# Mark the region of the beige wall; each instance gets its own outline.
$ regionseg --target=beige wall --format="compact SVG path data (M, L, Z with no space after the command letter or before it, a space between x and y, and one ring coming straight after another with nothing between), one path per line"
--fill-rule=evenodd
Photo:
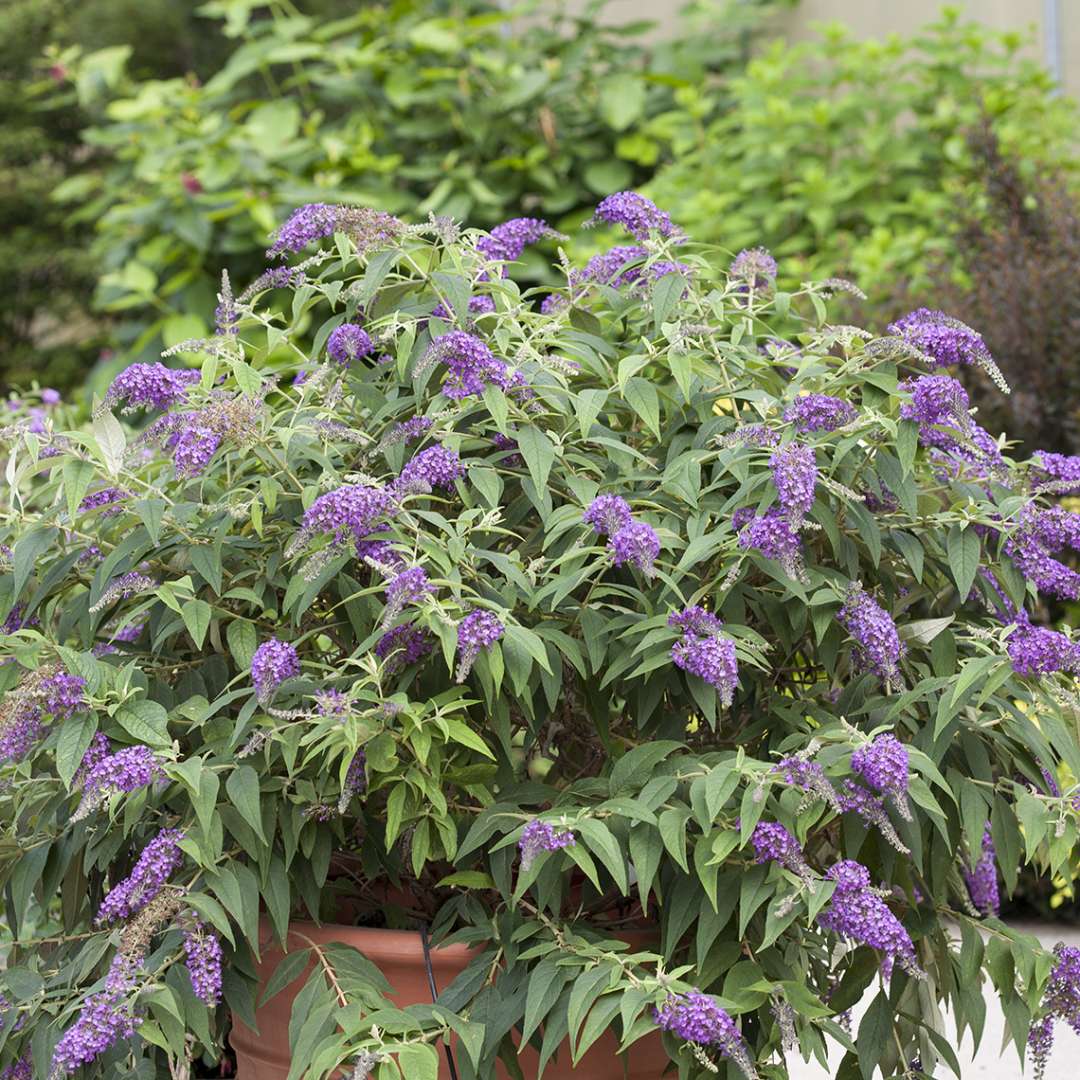
M793 40L812 36L814 23L833 20L847 23L858 37L880 36L893 32L908 32L936 18L944 5L943 0L801 0L795 8L778 16L777 27ZM1000 29L1035 30L1036 40L1032 53L1044 57L1046 45L1043 30L1044 0L950 0L970 17ZM1068 92L1080 97L1080 0L1058 0L1060 15L1060 51L1062 82ZM684 0L610 0L610 10L613 16L625 20L651 18L666 26L673 25Z

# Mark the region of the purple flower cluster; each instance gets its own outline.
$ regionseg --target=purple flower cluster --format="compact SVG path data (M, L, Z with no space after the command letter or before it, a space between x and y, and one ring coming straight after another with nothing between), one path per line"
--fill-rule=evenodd
M751 287L758 291L770 288L775 282L778 271L778 265L769 251L763 247L741 250L731 263L729 270L730 276L745 283L742 288Z
M102 408L110 408L119 403L125 403L125 411L139 407L164 410L184 399L190 387L201 378L199 370L175 369L160 363L148 364L138 363L131 365L115 377L105 396Z
M801 432L831 432L853 421L858 413L849 402L825 394L811 393L799 396L783 413L783 420L792 424Z
M857 643L854 653L855 663L859 670L873 672L887 684L896 684L900 682L899 661L905 651L892 618L858 583L853 583L849 588L843 605L837 615L837 619Z
M1080 487L1080 456L1071 456L1039 450L1033 455L1032 462L1042 475L1043 482L1054 486L1054 490L1059 493L1076 492Z
M869 827L876 828L887 842L897 851L904 855L909 854L909 848L904 844L892 822L885 805L884 798L876 795L858 783L849 779L843 781L837 797L839 812L857 813ZM905 814L909 813L905 802L904 806Z
M397 501L392 493L375 485L353 484L343 486L319 496L303 515L302 526L305 533L330 533L335 535L336 542L341 542L346 534L351 534L357 545L397 510Z
M677 667L704 680L715 688L724 707L730 706L739 679L735 643L721 636L722 621L698 607L692 606L681 612L672 612L667 619L669 627L679 630L682 636L672 647L671 658Z
M510 468L521 467L524 463L522 456L518 453L519 445L516 440L497 431L491 438L491 443L496 449L504 453L501 463Z
M1019 612L1015 624L1007 640L1007 651L1014 670L1021 676L1030 677L1053 674L1059 672L1080 673L1080 645L1074 643L1063 633L1047 628L1032 625L1025 612Z
M804 755L791 755L782 758L771 771L781 773L786 783L804 792L807 798L802 801L804 805L815 799L821 799L840 813L844 810L844 805L820 764Z
M456 452L440 445L433 445L419 452L406 464L393 484L394 493L399 497L412 493L426 493L438 488L453 490L456 480L466 472Z
M90 1064L117 1043L132 1038L139 1021L134 1011L131 998L136 988L140 961L120 951L113 959L103 989L87 998L74 1025L66 1032L54 1048L50 1076L70 1074L81 1066Z
M666 260L659 260L647 266L639 265L649 258L649 250L637 245L618 245L606 251L591 257L582 269L571 271L569 276L570 298L574 298L589 284L603 285L618 289L628 285L639 287L673 273L691 274L691 268L683 263ZM568 305L568 297L562 294L551 294L544 299L540 310L547 315Z
M903 926L881 898L870 887L869 871L857 862L847 860L837 863L826 874L837 883L828 908L816 917L822 927L882 952L881 970L883 977L889 979L895 962L913 977L923 977L923 973L917 962L913 942Z
M1080 575L1054 556L1064 550L1080 551L1080 514L1070 512L1058 505L1046 509L1030 505L1021 512L1016 529L1005 542L1004 550L1012 559L1023 576L1040 591L1062 599L1080 599Z
M126 919L140 911L159 894L175 871L181 865L183 857L178 845L184 834L177 829L164 829L145 846L128 878L114 886L104 898L95 920L98 926L121 919Z
M645 522L631 521L612 535L609 540L609 547L613 553L613 560L616 567L628 564L635 567L648 577L653 575L655 561L659 554L661 545L658 535L652 527Z
M53 714L56 718L68 718L76 712L86 708L85 690L86 680L80 676L71 675L64 672L58 672L44 680L40 688L42 708L44 712Z
M183 943L186 964L195 996L208 1007L216 1007L221 1000L222 988L222 949L218 935L196 918L190 927L184 928Z
M520 258L525 248L545 238L559 235L541 219L523 217L508 220L493 228L489 235L481 237L477 243L477 249L485 258L506 262L513 262ZM506 268L502 270L505 277Z
M403 422L395 423L382 441L382 446L389 446L401 443L406 445L423 437L432 428L434 421L429 417L417 415Z
M457 629L457 650L459 662L457 677L459 683L464 681L482 650L488 649L504 635L504 625L492 612L482 609L474 609L461 620Z
M950 460L979 464L1001 465L1002 458L1000 450L992 436L972 420L969 414L970 402L966 391L955 378L945 375L926 375L909 380L901 386L911 394L911 402L901 405L900 418L914 421L919 424L919 440L922 445L940 451Z
M654 529L646 523L634 521L629 505L622 497L612 494L603 494L593 499L583 516L583 522L591 526L599 535L608 537L608 547L612 551L615 566L627 564L634 566L647 576L651 576L655 562L660 550L660 540Z
M266 252L268 257L280 257L286 254L300 251L316 240L331 236L335 232L342 207L323 203L314 203L299 207L278 229L272 245Z
M443 363L448 371L441 388L446 396L454 400L460 400L472 396L482 396L488 384L506 390L521 383L520 378L515 378L505 361L495 356L485 342L473 335L461 330L453 330L434 341L425 356L423 364Z
M734 445L751 446L761 448L773 448L780 442L778 433L763 423L751 423L740 425L720 438L722 443L729 446Z
M7 634L11 634L16 632L26 626L35 624L38 620L35 617L28 621L24 619L24 615L26 608L26 604L22 602L18 602L11 609L0 628L0 632Z
M632 521L631 509L626 500L616 494L602 494L593 499L583 516L583 521L601 535L611 535Z
M963 876L973 907L984 916L997 916L1000 909L1000 898L998 885L996 852L992 837L990 824L986 823L982 839L980 857L972 866L963 868Z
M778 507L772 507L756 517L751 510L749 517L742 515L732 521L738 529L738 543L741 548L757 550L766 558L777 560L789 576L801 580L804 576L801 542L798 531L792 527L787 515Z
M684 1040L700 1047L712 1046L736 1065L748 1080L756 1080L758 1074L739 1030L730 1015L710 996L695 990L685 994L670 994L664 1003L653 1010L653 1017L658 1026Z
M337 364L344 367L370 354L374 350L374 345L368 333L358 324L344 323L334 329L329 335L326 345L327 354Z
M540 819L533 819L525 827L518 842L522 871L528 871L540 853L559 850L575 844L575 837L570 830L556 830L551 824Z
M871 789L881 794L889 796L905 818L911 820L908 806L909 768L909 754L907 748L892 734L884 733L876 737L869 743L855 750L851 758L851 767Z
M0 1071L0 1080L34 1080L33 1071L33 1059L28 1051L17 1060Z
M82 798L73 818L79 820L105 802L112 794L121 793L127 794L147 786L165 776L150 747L138 744L100 758L85 773Z
M130 498L130 492L116 487L107 487L86 495L80 502L77 509L81 512L87 512L99 509L104 509L106 515L114 515L120 512L117 505Z
M1031 1052L1036 1080L1042 1080L1053 1042L1054 1026L1057 1021L1064 1021L1075 1033L1080 1034L1080 948L1059 944L1054 949L1055 964L1043 993L1042 1008L1044 1016L1029 1029L1028 1048Z
M273 243L266 253L269 258L280 257L300 251L315 241L331 236L336 232L346 233L362 249L390 243L400 235L403 226L399 220L387 213L367 208L315 203L301 206L284 222L275 235Z
M351 759L342 788L341 800L338 808L343 808L353 797L365 791L367 786L366 767L366 755L364 749L358 749Z
M751 839L755 851L756 861L760 863L775 861L805 879L811 879L813 875L803 855L802 850L797 840L784 825L776 822L759 822L755 827Z
M938 310L918 308L888 326L888 332L907 341L932 361L936 366L971 365L986 367L994 364L991 355L981 335L962 322Z
M222 434L209 427L197 424L190 424L181 429L172 442L173 462L178 477L191 477L200 475L205 469L222 442Z
M792 528L798 528L813 505L818 473L814 451L809 447L796 442L790 442L773 451L769 463L780 504Z
M300 674L300 661L295 647L291 644L272 638L260 644L253 654L251 665L251 676L258 700L264 704L269 701L276 689L285 681Z
M496 309L495 300L487 295L475 295L470 298L468 304L468 311L470 315L480 315L494 313ZM453 320L453 315L444 303L440 302L433 309L431 313L433 317L449 322Z
M654 230L664 239L679 234L668 213L661 210L649 199L635 192L624 191L609 195L599 203L589 224L600 222L620 225L638 240L646 240Z
M426 597L434 594L434 588L429 581L426 571L421 567L415 566L404 570L394 576L387 584L385 590L386 607L383 613L384 624L393 620L410 604L418 603Z
M433 649L433 638L427 630L410 623L390 629L380 637L374 648L376 656L385 662L389 673L395 673L425 658Z
M0 722L0 763L8 761L21 761L40 740L46 731L41 718L41 710L37 705L27 702L12 709Z

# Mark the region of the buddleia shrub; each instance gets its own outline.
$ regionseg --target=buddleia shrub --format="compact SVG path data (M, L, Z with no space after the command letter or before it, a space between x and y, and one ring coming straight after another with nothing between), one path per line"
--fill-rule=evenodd
M64 411L7 425L3 524L2 885L11 942L3 970L2 1064L10 1073L163 1076L221 1053L230 1013L252 1025L260 922L279 940L292 917L426 929L434 943L469 943L476 957L432 1006L390 1007L380 974L347 947L322 948L293 1009L294 1050L309 1075L434 1076L437 1041L455 1035L460 1076L489 1078L528 1041L544 1060L581 1053L609 1028L626 1049L659 1031L679 1077L784 1075L784 1056L845 1053L838 1075L928 1075L957 1062L941 1016L980 1033L989 983L1017 1050L1045 1061L1055 1024L1077 1022L1074 949L1049 953L995 917L1023 865L1057 872L1077 857L1078 791L1054 779L1080 773L1075 734L1080 643L1031 619L1038 594L1077 596L1080 577L1064 559L1080 542L1080 517L1052 504L1070 462L1019 459L972 415L958 368L1008 390L980 334L937 310L919 310L876 333L829 321L837 280L784 293L770 253L748 248L729 264L646 199L623 191L599 204L591 224L608 247L584 267L557 259L563 240L540 219L516 219L484 234L444 219L416 227L378 211L324 204L302 207L276 234L270 267L251 284L221 282L215 336L181 345L202 368L136 363L120 373L84 428L64 429ZM526 247L566 273L561 289L521 288L514 275ZM305 950L278 969L276 989L299 977Z

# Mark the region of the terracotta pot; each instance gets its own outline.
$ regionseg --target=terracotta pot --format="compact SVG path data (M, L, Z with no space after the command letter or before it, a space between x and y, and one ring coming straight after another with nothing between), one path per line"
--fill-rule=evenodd
M308 947L299 934L318 944L343 943L355 947L378 967L394 989L391 999L399 1006L432 1002L420 935L415 932L352 927L341 925L292 922L287 947L293 949ZM237 1057L237 1080L286 1080L290 1063L288 1028L293 1003L311 969L257 1010L258 1034L234 1016L230 1040ZM616 1053L617 1038L609 1031L594 1043L575 1068L571 1068L569 1048L560 1051L558 1061L549 1063L544 1072L545 1080L632 1080L659 1080L669 1062L658 1035L637 1040L626 1057L627 1071ZM443 990L466 967L474 952L466 945L431 948L431 963L437 990ZM268 924L261 925L262 940L266 943L257 970L261 985L268 981L282 957L282 951L274 945ZM518 1059L526 1078L536 1075L537 1055L530 1047ZM440 1047L440 1080L451 1080L448 1066ZM499 1065L499 1078L508 1076Z

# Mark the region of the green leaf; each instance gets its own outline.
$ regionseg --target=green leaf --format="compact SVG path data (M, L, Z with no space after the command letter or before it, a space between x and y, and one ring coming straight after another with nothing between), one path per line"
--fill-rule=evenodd
M629 72L619 72L605 78L600 85L599 106L600 115L609 126L616 131L623 131L642 117L646 99L646 87L642 76Z
M24 535L15 543L12 557L14 577L13 599L18 600L24 586L34 570L41 556L53 544L59 530L52 528L34 529Z
M893 1011L886 994L879 992L861 1021L856 1041L859 1058L859 1067L864 1080L870 1080L876 1068L883 1058L885 1049L892 1038Z
M136 699L124 703L116 713L116 721L137 740L152 746L170 747L172 741L168 732L168 716L163 706L156 702L145 699Z
M266 841L262 824L259 776L251 765L240 765L230 773L226 781L226 791L230 801L247 824L251 826L261 840Z
M111 412L104 412L93 422L91 430L95 438L102 462L110 476L114 478L118 475L122 467L126 448L126 438L122 427Z
M576 823L575 828L582 840L611 874L622 895L628 895L629 888L625 857L610 830L601 822L592 818L583 818Z
M665 810L659 817L659 831L665 847L683 870L689 872L687 857L687 831L686 826L692 812L687 808L681 807Z
M686 278L680 273L675 272L664 275L657 280L652 289L652 300L654 327L655 332L659 332L663 324L669 321L670 316L675 307L684 294L687 288Z
M949 564L961 601L965 600L971 590L979 565L981 547L979 537L972 528L964 528L955 524L949 531L947 541L947 552Z
M549 474L556 457L555 447L546 433L534 425L526 425L519 428L516 434L519 449L527 465L537 492L542 492L546 486Z
M544 1020L559 996L565 981L564 969L560 969L552 958L544 958L531 974L529 978L521 1040L524 1044Z
M212 609L208 603L200 599L194 599L184 602L181 608L181 616L198 649L202 648L212 617Z
M159 541L162 522L167 505L162 499L143 499L137 501L134 506L135 511L144 525L151 540L156 545Z
M661 439L659 398L655 386L645 379L636 376L628 380L623 396L626 401L654 435L657 440Z
M231 654L239 670L246 671L250 669L253 656L258 644L258 635L254 624L242 619L234 619L228 625L226 631L226 639Z
M93 464L88 461L80 459L66 462L63 469L63 485L67 506L68 515L70 520L75 520L79 504L84 496L94 475L95 471Z
M68 719L61 728L57 743L55 755L57 773L65 786L70 790L71 781L79 767L82 759L91 742L97 727L96 719L91 715L84 713Z

